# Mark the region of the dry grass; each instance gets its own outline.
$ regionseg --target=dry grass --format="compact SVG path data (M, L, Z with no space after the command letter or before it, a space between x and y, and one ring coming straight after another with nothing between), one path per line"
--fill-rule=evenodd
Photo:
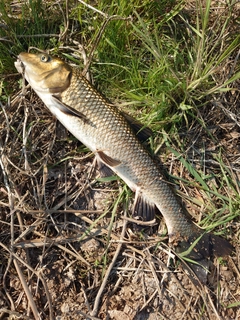
M240 318L240 290L239 211L240 147L239 91L235 89L220 95L198 111L197 116L188 120L189 124L180 131L178 136L162 132L164 142L179 153L172 152L159 142L161 158L170 173L179 179L179 191L193 217L204 226L209 226L215 219L206 220L206 212L213 213L226 220L220 222L217 230L230 240L235 249L231 257L215 260L206 286L201 285L196 279L192 279L167 244L166 230L162 221L155 234L151 236L134 234L131 226L124 217L127 213L127 205L131 196L124 185L119 181L104 183L96 179L98 175L92 155L60 126L29 87L25 89L24 96L14 84L14 95L9 103L2 102L0 112L0 274L0 319L116 319L167 319L212 320ZM206 180L210 190L202 189L181 159L182 155ZM224 72L228 74L235 62L233 58ZM14 74L13 83L17 80ZM240 84L236 81L235 88Z
M117 183L101 184L95 180L96 172L93 167L91 154L86 153L79 157L80 143L73 140L61 141L61 134L65 134L34 94L28 90L27 96L23 97L18 93L9 106L2 106L1 121L2 125L1 146L1 232L0 236L1 254L1 289L0 308L3 318L15 313L23 319L56 319L106 319L108 314L109 319L169 319L170 315L178 319L237 319L239 298L239 255L237 243L239 235L239 222L231 223L231 241L235 246L236 252L224 262L220 260L216 261L207 287L193 284L188 276L176 262L174 255L163 240L160 232L151 237L143 238L133 234L121 217L122 205L112 205L113 200L124 191L122 185ZM239 139L239 122L231 119L233 113L237 119L236 108L226 115L223 108L217 108L213 105L211 109L207 108L200 114L217 141L211 141L204 133L199 124L195 124L183 140L191 158L199 167L199 150L204 154L204 172L215 172L215 177L220 169L213 156L220 144L224 150L223 156L237 182L239 176L239 153L236 149ZM186 170L173 155L168 154L172 172L191 181ZM201 211L206 210L203 196L194 187L184 187L185 194L204 203ZM199 206L191 202L190 212L199 216ZM225 184L226 193L231 192Z

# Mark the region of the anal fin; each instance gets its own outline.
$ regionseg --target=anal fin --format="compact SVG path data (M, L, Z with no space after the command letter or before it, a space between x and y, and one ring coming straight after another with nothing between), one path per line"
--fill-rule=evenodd
M134 219L142 221L150 221L154 220L155 214L156 209L155 204L147 200L140 192L136 191L135 198L133 206L132 215Z

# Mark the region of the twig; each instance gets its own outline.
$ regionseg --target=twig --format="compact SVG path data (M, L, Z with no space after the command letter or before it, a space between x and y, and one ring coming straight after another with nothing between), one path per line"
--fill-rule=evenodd
M11 194L10 184L6 170L5 165L4 165L6 161L5 156L3 152L3 147L0 141L0 166L2 169L2 171L4 183L8 193L9 205L10 210L12 211L14 207L14 202L12 198L12 192ZM14 309L14 303L12 299L7 290L6 285L6 277L12 261L12 252L9 251L10 255L8 262L8 264L4 273L3 278L4 288L6 295L8 298L11 304L11 308ZM13 243L13 236L12 238L13 230L13 213L11 216L11 247Z
M123 226L120 238L120 242L118 245L115 253L111 263L109 266L104 278L97 295L95 301L93 309L92 313L91 311L91 316L96 316L98 312L100 302L103 291L106 285L111 272L113 267L114 267L116 260L119 254L122 247L122 241L125 235L127 223L125 219L125 224L124 222ZM124 211L124 215L126 215L126 211Z
M78 311L80 310L77 311L73 313L79 314L83 316L85 320L102 320L99 318L95 318L97 317L93 316L87 314L82 311Z
M143 221L128 217L123 216L122 219L123 219L136 224L139 225L148 226L152 226L156 225L156 219L154 219L150 221Z
M153 277L156 283L159 296L160 298L162 293L161 290L161 289L159 285L159 281L155 268L154 262L152 261L152 257L148 248L147 249L147 254L146 259L148 260L148 264L152 272Z
M215 106L221 108L226 115L232 120L233 120L238 127L240 127L240 121L239 116L229 110L223 106L223 104L219 101L214 101L213 99L212 104Z
M16 35L17 38L38 38L42 37L40 38L44 37L49 38L54 37L58 38L59 36L59 34L36 34L32 35Z
M90 9L102 15L106 19L99 30L94 43L89 54L88 59L82 72L82 75L85 76L92 61L94 53L102 37L102 35L108 23L113 20L123 20L125 21L130 20L133 18L130 16L125 18L120 16L116 15L109 16L109 15L99 10L92 6L81 0L77 0L81 3Z
M81 288L81 292L82 290L85 300L85 305L86 305L89 312L91 311L91 310L87 294L85 289L85 285L83 284L81 280L80 279Z
M45 281L41 275L41 273L35 270L21 258L16 254L12 251L5 245L1 242L0 241L0 246L7 252L12 255L13 260L19 261L22 264L26 267L34 274L39 277L44 286L44 288L46 288L46 284ZM46 295L48 300L49 306L51 306L51 299L49 294L47 290L46 291ZM52 312L49 313L50 317L49 319L52 320L54 319L53 314ZM13 304L13 308L14 310L14 306ZM8 294L7 291L6 293ZM51 311L51 309L49 310ZM39 320L39 318L37 319Z
M203 287L205 288L205 291L207 295L208 299L208 305L210 301L210 305L212 306L212 310L213 310L218 320L221 320L222 319L217 311L213 301L210 293L208 288L206 287L208 286Z
M16 259L14 257L13 261L17 272L22 285L25 293L27 297L32 311L34 315L34 318L37 320L41 319L35 303L33 299L32 295L28 287L27 283L20 267Z
M130 20L133 18L129 17L125 18L117 15L114 15L109 17L105 20L98 33L96 37L96 39L91 49L88 59L88 61L85 66L82 72L82 75L85 76L92 61L94 53L101 39L103 33L106 28L107 25L110 21L115 20L122 20L127 21L125 20Z
M61 33L60 33L59 37L59 41L64 40L68 31L69 25L69 17L68 8L69 10L68 6L69 2L70 1L66 0L65 5L66 3L66 16L65 16L61 6L59 2L58 3L60 10L62 11L64 23L65 28L63 32Z
M105 212L101 210L80 210L68 209L64 210L58 209L52 209L42 210L44 209L33 210L29 209L28 211L27 209L27 213L33 214L42 213L72 213L77 215L75 216L80 216L81 218L81 214L90 214L88 213L102 214Z
M28 117L29 113L28 106L26 103L24 105L24 113L23 130L23 138L22 151L24 155L25 162L24 164L25 168L25 172L29 172L30 170L30 166L28 161L26 145L27 145L28 139L27 126ZM25 90L25 88L23 85L23 90ZM25 99L24 101L25 102Z
M180 320L182 320L186 319L186 314L190 309L193 297L191 296L190 296L188 304L183 313Z
M0 308L0 315L7 313L8 314L11 316L16 316L13 318L17 319L26 320L33 320L30 317L26 316L23 315L18 312L13 311L6 308ZM12 317L9 317L9 319L11 318L12 320Z
M38 276L42 283L44 287L46 296L48 301L49 311L49 318L50 320L54 320L54 316L52 303L52 299L50 294L48 288L47 284L42 274L40 276L41 271L40 271Z
M140 310L140 312L145 309L156 295L158 292L158 287L149 298L142 306Z
M78 0L78 1L90 9L102 15L106 18L108 18L108 15L105 13L99 10L92 6L81 0Z
M230 79L235 71L236 66L238 62L240 54L240 49L239 49L234 60L234 63L232 65L228 75L227 79Z

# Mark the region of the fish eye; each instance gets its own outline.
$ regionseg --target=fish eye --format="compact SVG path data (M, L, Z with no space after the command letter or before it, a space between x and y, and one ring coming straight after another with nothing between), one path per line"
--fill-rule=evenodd
M41 57L40 58L41 62L45 62L43 63L48 62L52 59L51 58L48 54L43 54L39 56Z

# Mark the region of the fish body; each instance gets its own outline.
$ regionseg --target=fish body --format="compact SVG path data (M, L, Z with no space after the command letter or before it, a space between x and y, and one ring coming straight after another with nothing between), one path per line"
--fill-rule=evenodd
M185 211L172 190L164 179L163 175L138 138L123 114L100 94L82 75L79 69L71 66L57 58L53 58L45 53L37 54L21 53L15 65L18 71L22 73L33 89L59 121L78 139L95 154L99 162L105 165L118 175L135 193L133 216L144 221L154 220L155 207L160 211L166 222L170 242L178 242L180 251L187 250L193 241L202 236L191 257L199 261L203 266L207 266L207 262L212 252L217 255L223 255L231 253L231 247L226 240L210 234L204 234L186 215Z

